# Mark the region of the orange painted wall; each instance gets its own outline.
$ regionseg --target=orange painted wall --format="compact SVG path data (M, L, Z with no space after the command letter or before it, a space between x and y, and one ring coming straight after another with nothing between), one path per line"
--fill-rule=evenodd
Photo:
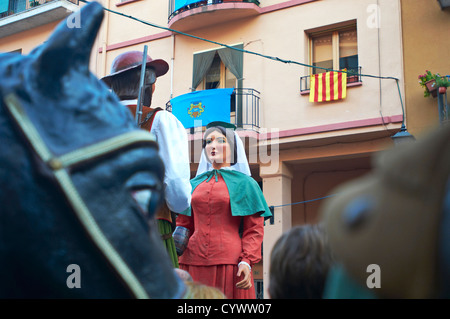
M423 98L423 90L418 83L418 76L425 73L426 70L443 75L450 75L450 9L445 10L441 10L437 1L410 0L401 0L402 18L404 62L405 94L407 130L414 135L420 135L439 123L438 110L438 103L436 98L429 97Z

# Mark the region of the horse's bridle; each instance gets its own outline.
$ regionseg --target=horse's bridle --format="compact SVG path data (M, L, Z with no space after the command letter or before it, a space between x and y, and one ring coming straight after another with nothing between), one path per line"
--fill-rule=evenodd
M83 147L59 156L54 156L48 148L23 108L18 98L13 94L9 94L4 100L9 112L41 161L47 165L53 173L54 178L70 204L80 222L93 242L97 246L104 256L111 264L126 285L136 298L149 298L148 294L133 272L108 240L96 222L72 181L71 177L68 171L71 167L112 153L126 147L137 144L147 144L153 147L157 146L154 136L148 132L137 129L88 146Z

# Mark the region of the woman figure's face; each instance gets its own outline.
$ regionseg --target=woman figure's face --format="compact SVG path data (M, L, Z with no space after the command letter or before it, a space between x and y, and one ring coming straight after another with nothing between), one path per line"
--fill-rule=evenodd
M221 169L219 168L230 166L231 160L231 153L230 146L225 135L217 131L212 131L205 139L206 144L205 149L206 155L208 159L212 164L215 169Z

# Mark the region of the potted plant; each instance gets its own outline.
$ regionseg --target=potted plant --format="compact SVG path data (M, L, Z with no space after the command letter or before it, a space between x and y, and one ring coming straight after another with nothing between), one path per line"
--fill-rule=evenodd
M446 88L450 86L450 82L448 78L444 76L445 77L441 77L438 73L434 74L432 73L428 70L426 70L426 73L422 75L419 75L418 80L419 78L419 84L425 89L424 92L424 97L427 97L431 95L431 96L436 97L438 92L439 92L439 88L444 88L440 90L440 94L441 92L444 92L445 94Z
M437 73L436 81L438 88L439 95L440 94L445 94L446 91L450 84L449 76L444 76L440 77Z

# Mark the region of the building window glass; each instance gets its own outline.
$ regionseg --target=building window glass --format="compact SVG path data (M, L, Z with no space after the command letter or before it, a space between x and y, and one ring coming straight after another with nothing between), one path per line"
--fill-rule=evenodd
M237 85L237 81L236 77L225 65L222 61L218 53L216 53L211 64L204 77L202 81L196 88L198 90L208 89L227 88L235 88Z
M333 68L333 52L332 39L332 35L327 35L323 36L312 37L313 54L313 66L317 66L319 67L331 69ZM326 72L322 69L313 69L313 74L319 73Z
M216 54L211 65L211 66L207 72L203 82L202 82L200 86L204 86L204 89L216 89L221 87L220 78L221 80L221 61L218 55Z
M356 25L337 30L320 32L310 36L312 65L315 66L328 69L340 70L345 68L350 71L351 70L357 71L358 67L358 59L357 36ZM326 70L322 69L314 68L311 73L316 74L326 72Z
M358 57L357 42L357 38L356 29L350 29L352 30L343 31L339 32L339 68L342 69L347 68L348 70L352 69L356 69L358 66Z
M243 43L232 46L239 50L223 47L216 49L194 53L193 60L193 65L192 90L220 89L227 88L235 88L230 101L230 121L240 127L242 127L244 114L242 109L243 97L242 91L243 71Z
M197 90L215 89L222 88L237 88L237 79L235 75L229 70L222 61L218 53L216 53L214 57L211 65L207 71L203 79L197 87ZM233 94L230 104L230 111L233 119L235 115L236 105L235 97Z

